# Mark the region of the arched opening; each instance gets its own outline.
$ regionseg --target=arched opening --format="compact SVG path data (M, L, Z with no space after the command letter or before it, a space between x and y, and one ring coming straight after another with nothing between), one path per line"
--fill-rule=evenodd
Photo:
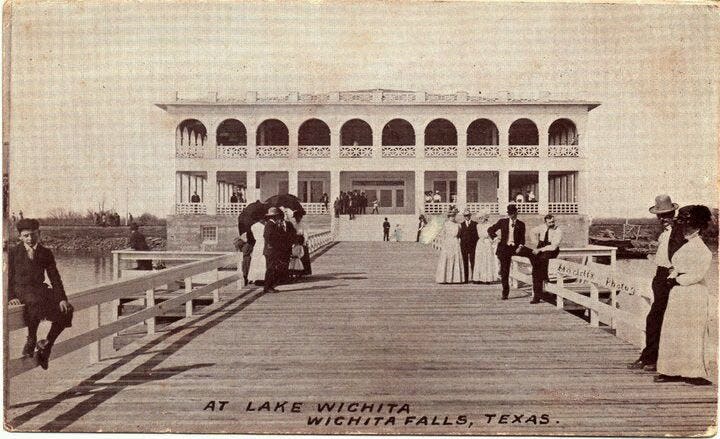
M570 119L558 119L551 124L548 131L548 145L578 145L578 136L575 124Z
M499 132L495 123L487 119L477 119L470 124L467 130L467 145L499 145Z
M207 139L207 130L203 123L196 119L188 119L181 122L176 129L176 145L185 146L199 146L203 145Z
M351 146L355 145L362 146L372 146L373 139L372 136L372 129L368 123L360 119L352 119L343 124L340 134L341 146Z
M218 146L247 146L247 131L244 125L239 121L235 119L227 119L218 126L216 134L216 141Z
M449 121L445 119L435 119L428 124L425 130L425 145L457 145L457 131L454 125Z
M382 134L382 146L388 146L415 145L415 132L413 126L407 121L403 119L393 119L384 126Z
M256 146L284 146L289 145L289 134L287 126L282 122L276 119L269 119L262 122L258 127L256 135Z
M512 123L509 129L509 145L539 145L539 139L537 127L533 121L523 118L525 119L519 119Z
M303 146L318 145L324 145L322 146L330 145L330 129L326 123L318 119L311 119L306 121L299 127L298 136L298 144Z

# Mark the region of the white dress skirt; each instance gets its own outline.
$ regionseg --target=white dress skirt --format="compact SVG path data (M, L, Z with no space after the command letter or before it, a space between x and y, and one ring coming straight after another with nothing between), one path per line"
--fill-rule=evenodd
M677 275L676 279L679 285L673 287L669 294L669 298L663 321L658 355L657 370L660 374L688 378L702 378L709 379L709 368L707 362L705 345L709 330L709 293L704 279L712 263L712 254L700 237L693 237L674 254L671 261L674 268L670 277Z
M481 237L476 244L475 257L475 262L471 280L474 282L483 282L488 283L500 280L499 271L499 262L495 253L497 247L489 237L485 236L481 233L481 225L478 225L478 232ZM484 228L486 235L486 228Z
M265 245L264 238L264 230L265 226L260 221L251 226L251 230L256 240L252 253L250 266L248 274L248 282L260 281L264 281L266 269L266 260L263 253Z
M435 279L437 283L463 283L464 279L464 274L460 242L458 235L460 228L459 224L448 221L444 225L441 231L442 243L440 254L437 266Z

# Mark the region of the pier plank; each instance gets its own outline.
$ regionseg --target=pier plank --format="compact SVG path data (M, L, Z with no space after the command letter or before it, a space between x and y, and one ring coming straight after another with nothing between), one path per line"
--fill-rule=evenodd
M281 294L264 295L255 287L223 290L220 302L205 307L196 314L133 343L98 363L84 367L32 389L11 389L14 396L6 415L9 423L19 430L290 433L485 434L643 436L704 434L715 422L717 386L697 387L682 383L656 384L649 373L628 370L624 365L639 354L635 347L550 304L531 305L526 291L512 290L510 300L502 301L496 285L434 285L435 254L430 248L412 243L344 242L335 245L313 263L313 276L282 288ZM408 403L411 416L468 417L465 425L402 425L407 413L398 416L396 425L348 425L308 426L308 415L317 415L317 403L331 402ZM246 412L247 403L267 401L303 401L302 413ZM487 422L487 414L503 414L548 416L548 424ZM231 401L224 411L209 412L202 410L210 399ZM372 416L391 416L386 411ZM334 415L353 416L346 411Z

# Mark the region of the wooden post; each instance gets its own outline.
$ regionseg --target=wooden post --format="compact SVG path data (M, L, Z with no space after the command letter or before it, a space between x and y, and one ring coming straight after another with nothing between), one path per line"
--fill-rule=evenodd
M560 293L563 292L564 288L564 280L563 276L559 273L556 273L557 279L557 283L558 291L556 294L556 307L560 309L564 309L564 298L562 297Z
M214 290L213 291L213 303L218 303L220 299L219 292L219 288ZM214 277L215 281L220 280L219 269L216 268L214 271L215 276Z
M594 283L590 282L590 297L593 305L599 305L599 292L597 287ZM597 327L599 326L599 316L598 311L590 309L590 313L591 325Z
M510 286L513 288L518 288L518 281L516 277L518 270L518 263L514 260L511 259L510 276Z
M146 308L150 308L155 306L155 293L154 289L150 289L146 291ZM145 321L147 326L147 332L149 336L155 334L155 317L151 317Z
M121 275L120 258L120 254L114 251L113 256L113 281L116 281L120 279ZM118 320L119 316L120 298L110 301L111 309L111 314L110 319L112 323Z
M613 267L614 269L616 262L616 250L614 247L612 250L611 248L610 263L611 267Z
M193 299L189 300L185 303L185 316L190 318L193 314L193 305L192 300ZM184 292L187 293L191 292L193 288L192 287L192 279L193 278L189 277L184 280Z
M89 359L91 364L99 362L101 358L101 353L100 348L101 344L101 340L97 340L99 341L94 342L89 345ZM88 313L92 313L91 319L92 323L92 329L97 329L100 325L100 303L96 306L88 308Z

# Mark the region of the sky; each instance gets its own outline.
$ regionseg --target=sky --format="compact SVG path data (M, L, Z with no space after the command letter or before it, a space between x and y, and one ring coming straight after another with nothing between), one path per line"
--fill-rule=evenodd
M720 65L720 32L718 8L705 5L630 5L557 3L397 2L161 2L53 2L21 1L11 4L11 20L10 155L11 211L42 217L55 208L82 211L102 205L137 216L144 211L163 216L170 213L174 200L174 126L168 126L166 114L154 105L178 91L244 96L248 90L272 93L291 91L309 93L378 88L427 91L435 93L511 91L519 96L548 91L602 102L589 116L587 154L592 165L588 211L595 217L647 216L656 194L669 193L679 204L702 203L717 206L718 116Z

